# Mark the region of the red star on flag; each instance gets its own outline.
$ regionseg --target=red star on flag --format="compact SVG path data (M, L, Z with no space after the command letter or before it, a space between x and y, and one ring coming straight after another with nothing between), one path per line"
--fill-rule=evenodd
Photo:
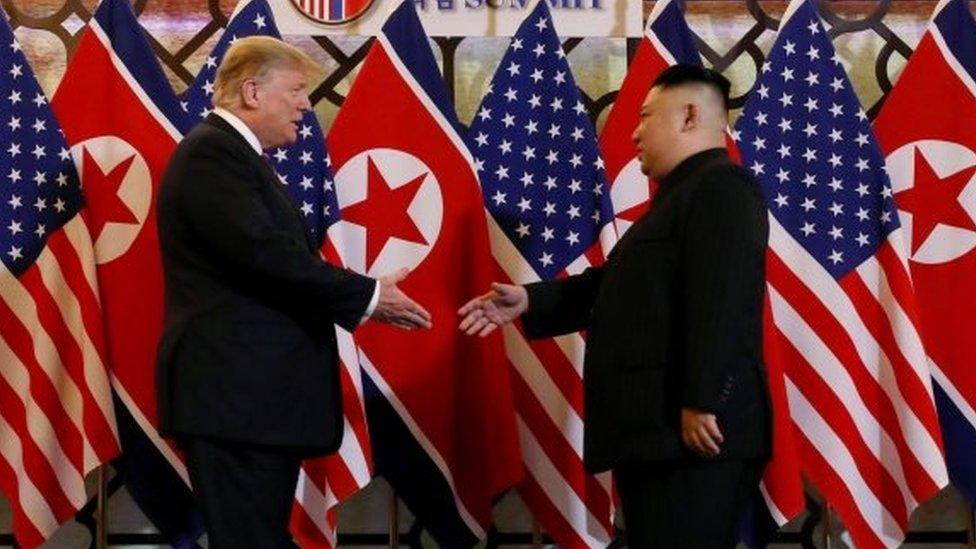
M914 183L911 188L896 194L896 201L900 208L913 215L912 254L916 252L931 234L938 224L942 224L976 232L976 224L957 199L976 171L976 165L961 170L943 179L938 176L920 150L915 148L915 163Z
M616 218L628 221L632 223L636 222L649 208L649 202L642 202L642 203L617 213Z
M139 220L125 202L120 198L118 193L121 185L124 180L135 157L135 154L127 158L106 173L101 168L91 155L87 148L83 148L83 187L86 203L86 218L89 223L93 240L97 241L107 223L139 224Z
M367 157L367 195L366 199L342 209L341 214L342 219L365 227L367 231L367 247L366 270L368 271L388 241L393 238L425 245L429 244L407 212L427 174L422 174L393 190L386 179L376 166L372 158Z

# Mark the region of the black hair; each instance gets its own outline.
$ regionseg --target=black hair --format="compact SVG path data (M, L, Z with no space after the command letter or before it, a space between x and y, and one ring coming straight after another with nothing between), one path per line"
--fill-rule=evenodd
M717 71L692 64L677 64L666 69L657 77L652 86L666 89L686 84L693 83L703 84L715 90L722 98L725 109L729 110L730 81Z

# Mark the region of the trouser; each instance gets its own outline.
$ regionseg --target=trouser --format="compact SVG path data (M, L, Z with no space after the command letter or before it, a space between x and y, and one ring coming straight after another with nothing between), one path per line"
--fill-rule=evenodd
M737 542L739 524L748 503L758 487L765 464L764 460L697 460L693 461L662 461L623 466L615 470L616 484L624 516L624 525L628 546L635 549L679 548L716 549L734 548Z
M288 530L289 520L295 493L301 460L300 453L287 448L239 443L200 437L187 437L180 440L193 489L203 513L210 549L240 549L251 548L270 549L295 547Z

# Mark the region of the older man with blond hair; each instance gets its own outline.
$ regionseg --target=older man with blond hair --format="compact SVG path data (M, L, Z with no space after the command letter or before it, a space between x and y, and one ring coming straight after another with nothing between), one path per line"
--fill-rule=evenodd
M215 110L183 139L171 159L162 184L158 206L158 225L165 279L165 328L157 357L157 392L161 433L175 438L185 455L191 482L201 505L211 548L268 548L293 546L287 528L301 459L333 452L340 446L343 429L340 386L334 324L351 331L370 318L407 329L430 327L430 314L396 288L406 271L375 280L326 263L306 235L303 219L261 151L295 143L302 115L311 108L307 94L309 75L317 70L314 62L298 49L269 36L237 39L218 68L214 89Z

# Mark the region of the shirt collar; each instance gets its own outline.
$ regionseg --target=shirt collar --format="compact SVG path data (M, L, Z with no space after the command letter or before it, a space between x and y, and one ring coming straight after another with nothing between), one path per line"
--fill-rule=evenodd
M681 162L667 175L659 181L659 187L662 192L673 187L689 176L698 166L713 159L723 158L728 158L728 151L724 148L712 148L694 154L688 157Z
M255 133L249 128L245 122L228 110L220 107L215 107L213 113L219 116L234 128L251 146L260 156L264 152Z

